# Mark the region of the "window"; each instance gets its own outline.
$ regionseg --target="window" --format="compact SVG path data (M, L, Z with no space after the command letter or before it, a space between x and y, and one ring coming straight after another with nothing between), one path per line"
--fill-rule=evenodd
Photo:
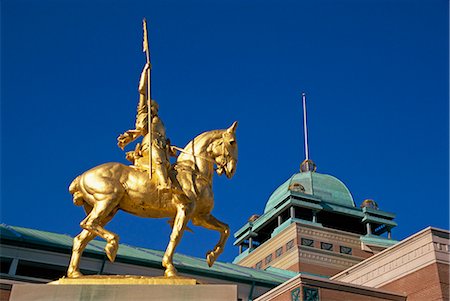
M16 275L23 276L38 278L55 280L65 276L66 272L66 267L62 266L44 263L21 260L19 260L16 272Z
M262 267L262 261L260 261L255 265L255 269L261 269Z
M281 247L277 249L275 253L276 257L280 257L283 253L283 247Z
M265 263L266 265L270 263L272 260L272 254L269 254L265 259Z
M8 274L9 270L13 260L12 258L1 257L0 260L0 273Z
M286 245L286 250L289 250L294 247L294 241L293 239L289 241Z
M300 288L297 288L291 291L291 300L294 301L301 301L301 299Z
M303 287L303 301L319 301L319 292L317 288L305 287Z
M340 253L350 255L352 255L352 248L343 246L340 246Z
M301 245L310 247L314 247L314 240L305 238L301 238Z
M329 243L321 242L321 249L331 251L333 250L333 244Z

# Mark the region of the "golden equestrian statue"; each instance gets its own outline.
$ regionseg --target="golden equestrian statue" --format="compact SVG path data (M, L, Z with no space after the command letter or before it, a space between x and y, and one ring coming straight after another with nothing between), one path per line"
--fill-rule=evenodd
M189 142L184 149L173 147L166 137L164 125L158 115L158 105L151 99L150 88L150 73L151 65L147 54L147 63L142 73L139 88L140 98L135 129L127 131L118 137L118 145L122 148L142 135L143 141L136 146L135 151L127 152L127 158L134 164L130 166L113 162L100 165L91 169L76 177L69 187L75 205L84 207L87 216L80 224L82 231L74 238L72 254L67 273L68 278L82 277L79 267L81 255L89 242L97 236L106 240L105 252L110 261L114 262L119 246L119 236L103 228L113 217L120 210L142 217L155 218L169 218L169 224L173 227L169 243L164 254L162 261L166 277L176 277L177 272L173 264L173 255L190 220L195 225L220 232L220 239L214 248L206 253L206 261L210 267L223 251L227 239L230 233L228 225L218 220L211 214L214 204L212 185L214 170L220 175L224 174L230 179L236 170L238 148L236 137L237 121L227 129L209 131L201 134ZM175 148L181 152L175 163L170 164L169 155L175 155ZM144 43L146 40L146 25L144 19Z
M149 179L147 172L142 170L118 163L108 163L95 167L79 176L73 181L69 188L75 204L83 206L88 215L80 224L83 230L74 240L72 256L67 274L68 277L78 277L82 275L79 270L79 263L82 252L86 246L94 237L99 236L107 241L105 251L110 261L114 261L118 246L118 235L107 230L103 227L113 218L119 209L141 217L158 218L169 217L173 228L169 243L165 252L162 263L165 268L165 276L169 277L178 275L172 261L175 249L181 238L189 220L195 225L220 232L220 239L214 248L206 254L207 264L211 266L223 250L226 241L230 233L228 225L215 218L211 213L214 206L214 200L212 188L212 180L215 164L217 167L216 172L220 175L224 173L230 179L235 173L237 161L237 144L235 132L237 124L236 121L230 128L223 130L215 130L203 133L188 143L173 165L170 173L182 188L183 193L158 193L156 178Z

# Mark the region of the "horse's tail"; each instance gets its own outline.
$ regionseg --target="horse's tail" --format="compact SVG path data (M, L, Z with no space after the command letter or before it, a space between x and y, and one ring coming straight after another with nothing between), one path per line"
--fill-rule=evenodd
M83 195L82 194L79 190L79 184L80 176L77 176L72 182L69 187L69 191L73 196L73 201L74 205L79 206L83 205L84 203Z

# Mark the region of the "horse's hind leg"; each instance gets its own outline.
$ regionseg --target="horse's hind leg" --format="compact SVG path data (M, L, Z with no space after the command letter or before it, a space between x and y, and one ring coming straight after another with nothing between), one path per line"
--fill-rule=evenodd
M81 233L74 238L73 245L73 249L71 258L67 273L68 278L74 278L82 276L81 272L79 270L79 265L82 253L89 242L94 238L95 238L96 234L84 229ZM113 217L117 210L115 210L106 218L100 222L102 226L106 225ZM85 209L88 214L92 211L92 207L85 206Z
M209 214L207 215L193 218L192 222L195 225L201 226L208 229L214 230L220 232L220 237L219 241L216 245L213 250L206 252L206 259L209 266L211 267L217 258L223 251L226 242L229 236L230 232L228 225L218 220L212 215Z
M79 265L82 253L87 245L96 235L86 230L82 230L73 240L73 244L72 253L67 273L67 277L74 278L82 276L81 272L79 270ZM87 215L92 211L92 207L86 203L84 203L84 208Z
M103 228L103 223L101 222L111 215L111 219L118 209L118 198L114 198L114 202L106 200L98 201L94 206L92 210L88 216L79 224L82 228L92 233L101 237L107 241L107 243L105 247L105 251L109 260L112 262L114 262L118 247L118 242L119 238L118 235Z

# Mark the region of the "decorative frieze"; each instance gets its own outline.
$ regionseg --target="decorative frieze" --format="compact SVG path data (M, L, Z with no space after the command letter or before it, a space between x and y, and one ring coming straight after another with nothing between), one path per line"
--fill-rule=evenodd
M355 284L363 285L367 282L387 273L393 272L397 269L403 270L405 265L406 264L418 259L431 251L433 247L433 243L428 243L430 244L425 245L414 250L400 257L394 259L388 262L381 266L367 272L363 274L360 278Z
M434 248L437 252L438 251L450 252L450 246L447 244L436 242L434 242Z
M338 242L343 242L341 243L356 245L356 246L360 244L359 235L358 238L353 238L348 235L342 235L328 231L321 231L309 228L307 228L304 226L299 226L301 227L297 227L297 231L298 235L302 236L305 235L310 237L319 238L327 240L332 240Z
M348 260L340 258L336 257L338 256L319 254L318 253L306 252L301 250L300 253L300 257L306 259L310 261L314 261L315 264L319 263L321 265L334 265L347 268L352 266L358 263L359 261Z

